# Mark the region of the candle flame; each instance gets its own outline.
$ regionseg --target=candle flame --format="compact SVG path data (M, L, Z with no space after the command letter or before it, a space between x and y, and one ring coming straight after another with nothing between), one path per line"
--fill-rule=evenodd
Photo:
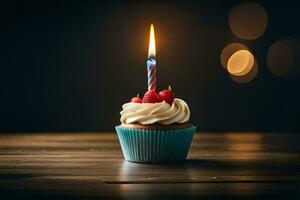
M155 39L154 28L153 24L151 24L150 31L150 38L149 45L148 54L148 58L155 57L156 55Z

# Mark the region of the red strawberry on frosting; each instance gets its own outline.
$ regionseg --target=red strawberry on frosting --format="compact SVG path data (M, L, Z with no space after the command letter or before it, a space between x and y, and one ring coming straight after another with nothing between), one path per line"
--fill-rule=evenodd
M175 97L174 98L174 94L170 86L168 87L170 88L161 91L159 92L159 96L161 100L166 102L171 105L172 105L173 102Z
M142 99L139 97L139 93L137 96L132 98L131 101L133 103L142 103Z
M162 101L159 96L156 92L155 90L151 90L147 91L144 95L144 96L142 100L143 103L157 103Z

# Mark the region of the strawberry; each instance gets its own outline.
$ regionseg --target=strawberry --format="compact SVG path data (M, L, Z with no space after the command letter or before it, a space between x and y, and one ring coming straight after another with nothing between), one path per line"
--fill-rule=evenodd
M133 103L142 103L142 99L138 96L140 95L138 93L137 96L132 98L131 101Z
M147 91L144 95L144 96L142 100L143 103L154 103L161 102L161 100L159 96L156 92L155 90L151 90Z
M170 88L161 91L159 92L159 96L161 100L166 102L171 105L172 105L173 102L175 97L174 98L174 94L170 86L168 87Z

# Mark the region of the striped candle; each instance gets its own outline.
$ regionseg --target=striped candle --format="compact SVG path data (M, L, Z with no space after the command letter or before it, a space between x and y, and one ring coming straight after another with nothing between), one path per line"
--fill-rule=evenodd
M156 90L156 60L153 58L149 58L151 59L147 60L147 64L148 78L148 90Z
M150 31L150 36L148 54L147 66L148 78L148 90L156 90L156 62L155 58L156 52L155 41L154 28L153 24L151 24Z

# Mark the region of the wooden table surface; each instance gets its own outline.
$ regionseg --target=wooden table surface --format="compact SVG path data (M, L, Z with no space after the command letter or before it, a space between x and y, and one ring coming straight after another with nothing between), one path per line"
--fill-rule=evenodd
M163 165L159 164L142 164L130 163L123 160L123 156L115 133L36 133L32 134L0 134L0 197L12 198L63 199L109 199L113 198L130 199L200 199L237 199L241 198L252 199L264 199L268 198L277 199L300 199L300 134L276 133L197 133L194 138L188 159L185 163Z

